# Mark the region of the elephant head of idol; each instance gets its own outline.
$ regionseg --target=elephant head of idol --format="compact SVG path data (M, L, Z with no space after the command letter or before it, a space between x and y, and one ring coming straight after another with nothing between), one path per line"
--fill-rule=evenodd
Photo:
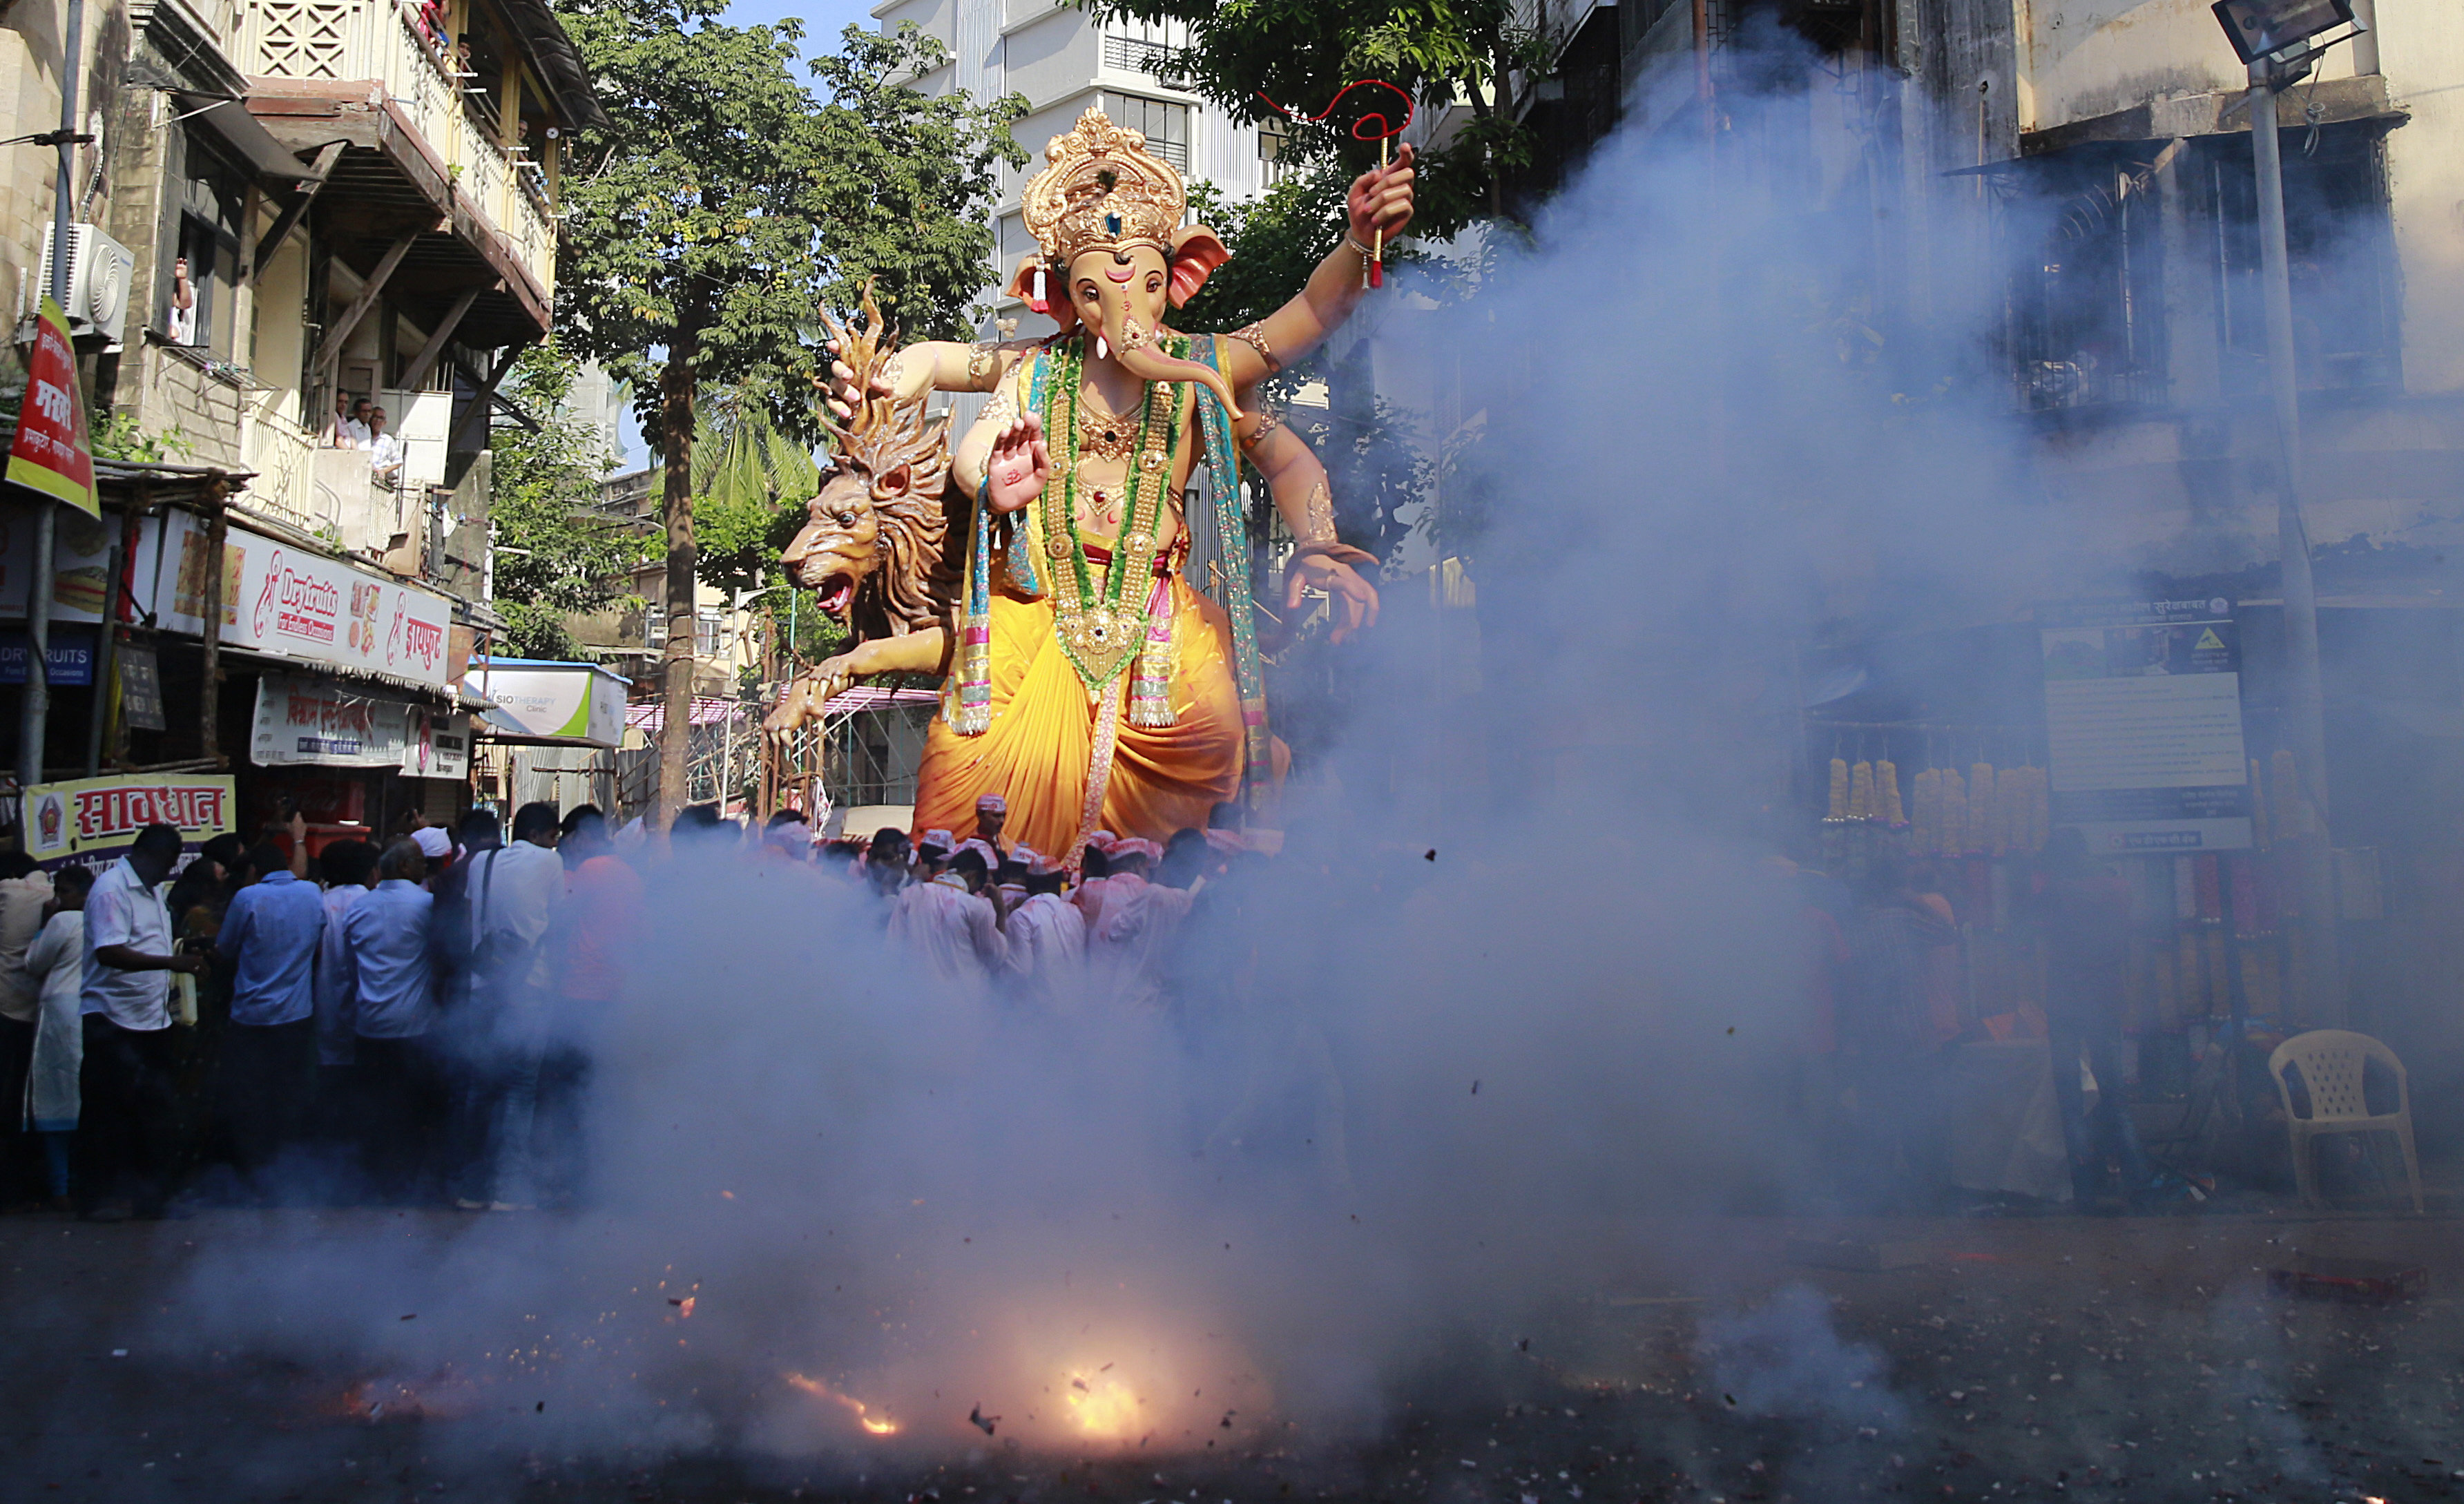
M1199 384L1215 394L1233 416L1240 416L1232 390L1221 374L1201 362L1177 358L1164 346L1163 322L1168 310L1183 305L1229 256L1219 237L1204 226L1180 224L1187 201L1179 174L1145 148L1143 134L1114 126L1099 109L1089 107L1070 131L1054 138L1045 150L1048 166L1031 180L1024 195L1023 217L1042 253L1023 263L1009 290L1059 321L1065 333L1084 325L1097 359L1111 358L1139 380Z

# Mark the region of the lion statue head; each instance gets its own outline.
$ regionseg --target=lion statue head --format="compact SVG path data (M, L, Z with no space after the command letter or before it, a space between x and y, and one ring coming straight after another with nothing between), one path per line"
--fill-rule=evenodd
M946 417L926 417L924 398L906 402L867 394L846 424L832 423L830 463L807 506L808 520L784 550L781 563L792 586L812 590L822 610L847 627L854 641L905 634L945 623L957 594L966 499L951 494ZM852 335L825 312L824 320L863 391L897 350L895 332L885 326L867 283L861 301L867 327Z

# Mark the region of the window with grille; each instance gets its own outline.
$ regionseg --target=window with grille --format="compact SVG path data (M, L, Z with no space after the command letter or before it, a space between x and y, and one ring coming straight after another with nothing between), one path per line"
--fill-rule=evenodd
M1116 125L1143 132L1149 150L1179 170L1186 172L1189 167L1190 113L1188 106L1104 90L1101 97L1104 112Z
M2047 156L2029 163L2025 186L2032 191L2002 215L2012 255L2008 313L2018 404L2026 411L2162 401L2167 389L2163 251L2146 154L2133 146L2086 149Z
M1171 23L1120 19L1108 23L1102 36L1102 62L1106 69L1146 75L1169 86L1178 82L1170 63L1176 52L1185 44L1185 34Z
M1263 167L1263 180L1270 186L1283 180L1289 173L1291 165L1287 157L1291 143L1289 122L1279 116L1269 115L1257 124L1258 156Z

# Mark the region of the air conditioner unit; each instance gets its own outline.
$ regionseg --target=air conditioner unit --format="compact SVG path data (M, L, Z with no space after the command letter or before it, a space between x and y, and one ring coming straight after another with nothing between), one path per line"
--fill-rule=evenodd
M77 224L70 227L69 287L64 308L74 336L101 336L119 344L124 327L134 264L133 254L92 224ZM51 236L46 232L35 280L29 294L29 302L34 305L51 288Z

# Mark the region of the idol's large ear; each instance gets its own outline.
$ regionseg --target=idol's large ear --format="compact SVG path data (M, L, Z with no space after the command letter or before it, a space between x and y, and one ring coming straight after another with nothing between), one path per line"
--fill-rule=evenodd
M1031 254L1022 259L1007 290L1007 295L1026 301L1033 311L1052 316L1066 330L1074 324L1074 313L1065 289L1052 285L1064 279L1048 271L1042 257Z
M1230 260L1230 253L1212 230L1202 225L1188 225L1180 228L1174 235L1170 270L1169 300L1174 307L1181 307L1199 292L1212 272Z

